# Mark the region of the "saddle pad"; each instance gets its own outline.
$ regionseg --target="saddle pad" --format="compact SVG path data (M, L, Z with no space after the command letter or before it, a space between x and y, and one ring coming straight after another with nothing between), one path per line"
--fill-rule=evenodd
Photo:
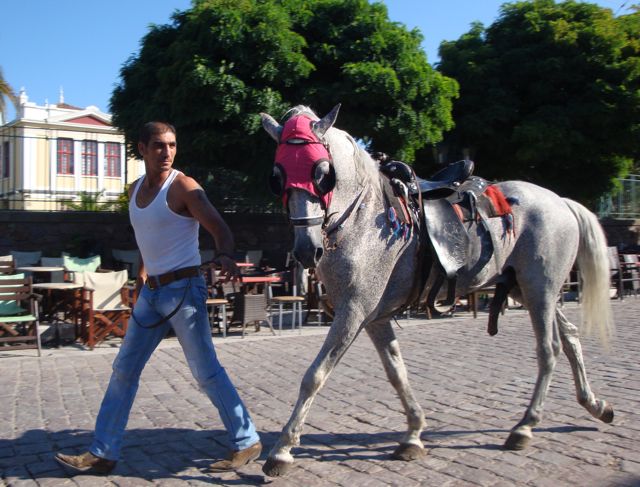
M498 217L512 214L511 206L502 192L496 185L488 185L482 196L485 203L482 207L485 211L488 217Z

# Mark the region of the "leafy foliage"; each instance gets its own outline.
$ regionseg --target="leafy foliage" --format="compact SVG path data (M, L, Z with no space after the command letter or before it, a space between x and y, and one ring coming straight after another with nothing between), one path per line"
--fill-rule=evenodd
M15 93L15 92L9 84L4 77L3 73L0 67L0 120L4 121L6 114L6 104L5 97L9 99L17 109L18 102L18 98Z
M626 173L638 155L638 135L640 116L640 18L638 12L615 18L610 10L592 4L570 1L556 4L553 0L532 0L504 4L498 19L488 29L477 23L457 41L441 43L439 71L456 79L460 85L460 97L454 106L455 129L446 139L445 147L454 158L468 147L481 175L497 179L523 179L541 184L564 195L588 202L613 187L613 179Z
M98 211L121 212L127 212L129 200L127 189L120 195L116 201L103 201L101 200L105 190L102 190L96 193L81 191L79 194L79 200L77 201L69 200L63 201L64 208L68 210L96 212Z
M266 178L271 168L274 151L273 141L261 130L259 112L280 116L293 105L307 104L323 115L339 102L343 105L338 125L363 140L373 149L383 150L410 161L418 148L441 141L443 131L452 128L451 108L458 89L456 83L432 69L420 47L421 35L389 20L385 5L364 0L196 0L190 10L173 14L173 24L152 27L142 40L140 52L129 59L121 69L121 81L112 94L111 107L115 124L124 129L129 143L137 140L137 128L145 121L155 119L171 121L178 130L178 166L208 171L213 180L225 179L231 170L246 174L245 193L266 191Z

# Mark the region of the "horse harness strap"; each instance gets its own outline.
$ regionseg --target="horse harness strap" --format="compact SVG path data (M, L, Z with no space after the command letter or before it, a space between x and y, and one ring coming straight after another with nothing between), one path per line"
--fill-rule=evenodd
M365 184L360 190L356 197L343 213L333 223L329 224L329 218L336 213L329 214L324 219L322 234L326 242L328 237L342 227L344 223L350 216L355 209L360 206L361 201L367 192L370 184ZM328 245L324 245L329 249L332 249Z

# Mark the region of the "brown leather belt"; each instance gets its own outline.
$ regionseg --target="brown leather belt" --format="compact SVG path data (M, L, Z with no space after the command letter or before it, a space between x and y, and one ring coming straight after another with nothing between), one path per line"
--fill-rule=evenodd
M146 283L149 288L153 290L171 283L177 280L200 276L199 266L194 266L190 267L185 267L161 275L153 276L148 276Z

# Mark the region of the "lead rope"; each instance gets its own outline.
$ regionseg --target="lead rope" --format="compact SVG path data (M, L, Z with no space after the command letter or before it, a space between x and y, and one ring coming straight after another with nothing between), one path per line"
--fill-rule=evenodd
M184 301L187 293L190 288L191 284L191 280L190 278L187 285L185 288L184 292L180 301L176 307L172 312L165 316L155 323L145 326L142 325L135 316L133 310L131 314L131 318L142 328L147 329L153 329L157 327L171 319L179 310L181 308Z

